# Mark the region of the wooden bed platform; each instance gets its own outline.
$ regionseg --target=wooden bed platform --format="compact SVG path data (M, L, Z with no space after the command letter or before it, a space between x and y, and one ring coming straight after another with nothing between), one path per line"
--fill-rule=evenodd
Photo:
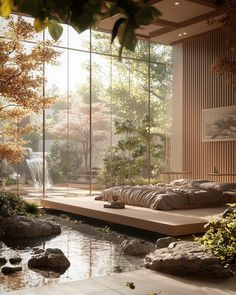
M125 209L118 209L104 208L103 205L107 202L99 201L95 201L93 197L73 197L69 198L61 197L49 197L41 200L41 205L45 208L60 210L66 212L110 222L150 231L166 235L178 236L201 233L204 233L204 225L208 222L210 218L217 215L225 210L225 207L207 208L177 210L161 211L140 207L126 205Z

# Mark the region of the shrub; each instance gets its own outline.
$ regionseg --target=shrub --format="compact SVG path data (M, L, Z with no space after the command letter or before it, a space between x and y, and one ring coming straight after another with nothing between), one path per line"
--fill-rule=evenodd
M26 213L23 199L20 197L15 195L15 194L8 192L0 192L0 216L7 217L15 215L26 215Z
M206 226L209 228L206 232L201 238L197 239L200 242L218 258L225 264L231 264L236 263L236 211L233 211L226 216L219 220L213 220Z
M50 153L47 158L48 162L49 174L51 176L54 183L67 181L76 179L78 176L80 167L82 162L82 158L78 151L77 146L73 145L68 146L67 143L61 143L57 141L54 141L51 148Z
M37 205L30 203L26 202L20 197L10 192L0 192L0 216L7 217L18 215L37 215L39 212Z
M24 209L27 214L32 215L38 215L39 213L39 209L37 205L33 203L31 203L24 201Z

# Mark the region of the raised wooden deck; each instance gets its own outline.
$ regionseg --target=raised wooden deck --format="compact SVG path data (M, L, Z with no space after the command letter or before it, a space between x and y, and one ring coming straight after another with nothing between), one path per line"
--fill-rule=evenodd
M204 226L212 216L214 216L224 211L224 207L181 210L158 211L145 208L126 205L126 209L112 209L102 207L105 202L99 201L95 201L93 197L75 197L71 198L55 197L54 197L41 200L41 205L45 208L60 210L66 212L80 215L105 221L125 225L166 235L178 236L201 233L204 232Z

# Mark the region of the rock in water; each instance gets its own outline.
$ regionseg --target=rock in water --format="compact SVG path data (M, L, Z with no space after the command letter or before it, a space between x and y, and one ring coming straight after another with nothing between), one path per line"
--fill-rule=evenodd
M231 276L231 272L222 265L221 263L213 254L207 253L202 245L196 242L182 241L171 243L168 247L155 250L155 251L149 254L145 258L144 265L148 268L155 270L164 272L176 275L188 275L208 277L212 277L222 279L227 278Z
M17 264L21 262L22 260L23 259L19 256L15 256L17 257L13 257L9 259L10 263L13 264Z
M0 266L2 266L6 264L7 263L7 259L4 257L0 257Z
M156 248L158 249L168 247L170 243L174 242L177 240L173 237L166 237L162 238L159 238L156 242Z
M2 268L2 273L5 275L11 274L19 271L22 271L22 267L21 266L15 267L16 266L12 267L10 266L6 266Z
M122 253L129 255L135 256L144 255L148 253L153 250L153 247L152 247L148 244L142 241L135 239L131 240L127 240L123 241L121 245L122 251Z
M60 226L50 221L41 220L33 218L22 216L12 216L14 217L9 217L4 219L1 223L1 227L2 227L5 233L5 236L9 238L19 239L24 238L39 237L52 235L61 233L61 229Z
M34 255L28 262L28 266L29 268L42 269L49 269L54 270L54 271L63 273L70 265L70 262L61 250L56 248L54 249L49 248L43 251L40 251L40 253Z

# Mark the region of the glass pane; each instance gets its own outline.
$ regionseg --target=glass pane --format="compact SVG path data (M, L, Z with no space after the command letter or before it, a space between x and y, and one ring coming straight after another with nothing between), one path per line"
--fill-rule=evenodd
M111 54L111 35L107 33L95 31L92 31L92 52L108 54Z
M73 49L77 49L82 50L89 51L90 47L90 43L89 45L90 39L90 32L91 31L87 30L81 33L78 33L73 27L69 26L69 48Z
M129 153L130 157L131 175L131 179L133 184L143 184L148 183L148 179L150 175L149 168L149 126L150 122L148 101L149 97L148 80L148 63L137 60L131 60L130 63L131 87L130 87L132 103L131 107L132 115L133 121L132 119L134 130L130 137L130 149Z
M171 123L172 89L172 71L171 67L163 64L156 64L152 63L151 66L151 115L152 122L151 131L151 137L153 141L153 145L155 150L152 156L152 175L160 181L166 181L160 173L170 170L170 135Z
M130 57L132 57L136 59L144 60L148 61L149 57L149 43L148 39L138 39L136 47L134 52L130 52Z
M90 109L90 101L89 60L89 53L70 51L69 56L69 112L68 125L69 127L68 132L69 153L66 157L68 166L68 179L70 190L76 193L88 194L90 186Z
M68 182L66 171L66 161L65 157L67 144L68 125L67 127L68 114L68 50L60 50L60 56L58 60L59 65L46 65L45 69L45 73L47 81L46 86L46 96L57 96L58 98L55 104L48 109L45 114L45 123L46 127L45 132L45 147L49 180L49 185L47 185L47 189L53 188L59 194L64 194L67 192Z
M105 161L105 154L109 151L111 144L111 129L112 125L111 102L111 57L94 54L92 56L92 169L91 173L92 189L94 193L103 188L108 181L107 177L108 177L104 169Z
M172 61L172 48L169 46L163 45L156 43L151 43L150 46L150 57L152 62L169 63L173 62Z

